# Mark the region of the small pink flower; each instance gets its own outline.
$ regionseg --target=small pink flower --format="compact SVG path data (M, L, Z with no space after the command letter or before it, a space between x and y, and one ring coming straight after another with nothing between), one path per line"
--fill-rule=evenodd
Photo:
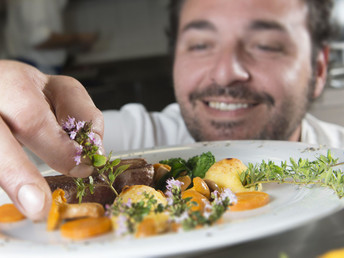
M207 201L206 200L202 200L205 205L204 208L203 216L207 219L209 218L212 213L213 209L212 205Z
M91 131L88 135L89 138L91 142L92 143L96 146L100 147L101 145L101 141L98 137L97 138L95 133Z
M182 187L180 186L184 184L184 183L178 180L173 179L175 178L171 178L166 181L167 184L166 189L170 191L175 187L180 189Z
M82 128L84 127L85 123L85 121L78 121L76 125L76 130L78 131Z
M187 211L185 211L178 217L174 217L173 220L177 223L181 223L185 220L189 218L189 215Z
M76 146L76 151L77 155L81 155L83 150L83 146L79 144Z
M81 156L80 155L76 155L74 158L74 160L76 163L76 165L79 165L81 162Z
M224 199L229 198L231 204L234 204L238 202L237 197L229 188L225 188L221 193L220 196L221 200L226 200Z
M122 215L119 215L116 222L117 222L117 226L115 231L115 235L118 237L125 235L128 231L127 226L126 224L127 220L126 216Z
M69 135L70 139L74 140L77 134L75 131L71 131Z
M101 146L101 140L98 138L94 138L93 143L95 145L99 147Z
M74 129L75 127L75 118L68 116L67 121L65 121L62 125L62 126L64 130L68 130L69 131Z
M126 204L125 205L130 208L132 205L132 199L130 198L128 198L128 200Z

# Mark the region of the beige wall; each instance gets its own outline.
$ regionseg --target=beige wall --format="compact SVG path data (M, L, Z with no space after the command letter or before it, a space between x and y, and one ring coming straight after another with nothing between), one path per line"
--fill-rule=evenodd
M165 54L167 50L167 40L164 32L168 21L167 12L167 5L168 1L162 0L85 0L79 1L71 2L67 10L66 19L69 29L80 31L92 31L99 32L100 37L98 42L90 53L79 55L77 59L77 63L87 63L109 61L148 56Z
M323 120L334 123L344 126L344 88L338 89L326 88L323 94L313 105L310 111L310 113Z

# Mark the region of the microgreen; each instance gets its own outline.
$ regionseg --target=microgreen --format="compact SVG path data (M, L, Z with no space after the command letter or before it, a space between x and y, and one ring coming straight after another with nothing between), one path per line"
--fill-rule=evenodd
M334 190L334 191L340 198L344 197L344 173L339 169L335 169L335 167L343 163L338 163L338 159L333 158L330 149L326 155L320 155L316 160L312 161L300 158L296 160L291 157L288 164L285 160L279 165L272 161L263 161L259 164L255 164L249 163L246 171L240 174L241 181L245 187L257 186L260 183L268 183L272 182L297 184L302 185L310 185L310 184L328 187Z
M79 144L76 147L76 155L74 158L77 166L84 160L92 165L97 173L96 174L101 177L107 183L114 193L118 196L117 192L113 186L114 180L130 166L126 165L119 166L120 159L111 160L111 154L107 157L98 153L101 145L101 141L96 136L92 129L92 122L77 121L75 118L70 117L62 124L62 128L66 131L70 138ZM86 192L87 187L92 195L94 191L94 181L93 176L90 176L87 183L83 178L77 178L75 182L77 186L77 197L80 203Z

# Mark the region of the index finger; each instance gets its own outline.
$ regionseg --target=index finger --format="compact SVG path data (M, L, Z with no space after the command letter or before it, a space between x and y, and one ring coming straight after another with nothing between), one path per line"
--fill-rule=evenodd
M91 99L82 85L77 81L69 77L61 76L45 76L36 69L32 67L17 64L10 72L2 74L0 101L0 112L5 122L11 130L16 139L26 146L37 155L51 167L56 170L65 174L74 176L83 177L91 174L93 170L90 166L83 165L75 166L74 156L76 155L75 143L71 140L61 127L61 123L69 116L73 116L80 120L93 121L94 130L102 139L103 133L103 120L101 112L95 107Z

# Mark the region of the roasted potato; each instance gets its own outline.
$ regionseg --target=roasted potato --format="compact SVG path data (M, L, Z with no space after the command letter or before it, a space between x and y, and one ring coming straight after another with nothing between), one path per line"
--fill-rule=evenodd
M247 166L240 160L235 158L228 158L217 162L212 165L207 172L204 178L211 180L215 183L222 188L228 188L234 192L240 192L258 190L254 187L250 188L245 188L242 184L240 178L241 173L247 170Z
M155 199L156 199L158 204L161 203L165 205L167 202L166 198L164 197L162 193L149 186L145 185L133 185L128 187L124 187L120 195L119 196L121 199L123 203L127 203L130 198L132 203L138 202L145 199L143 193L145 192L148 194L153 195Z

